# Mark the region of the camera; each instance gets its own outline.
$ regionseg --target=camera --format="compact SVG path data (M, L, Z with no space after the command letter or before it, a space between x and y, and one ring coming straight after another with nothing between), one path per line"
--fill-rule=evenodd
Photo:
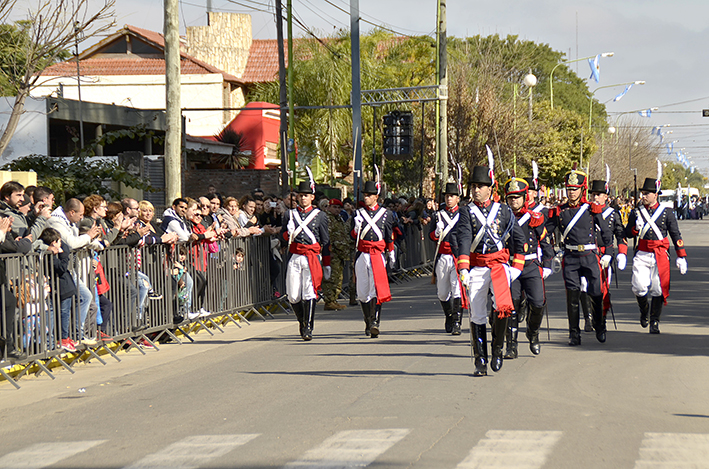
M269 202L269 205L271 208L275 208L277 206L277 202Z

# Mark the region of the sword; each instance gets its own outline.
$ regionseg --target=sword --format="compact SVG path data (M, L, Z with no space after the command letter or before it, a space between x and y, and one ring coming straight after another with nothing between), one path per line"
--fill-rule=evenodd
M550 333L549 316L547 303L545 301L544 307L545 317L546 315L547 327L548 339L550 342Z
M615 329L617 330L617 326L615 318L613 308L611 303L610 310L614 324Z

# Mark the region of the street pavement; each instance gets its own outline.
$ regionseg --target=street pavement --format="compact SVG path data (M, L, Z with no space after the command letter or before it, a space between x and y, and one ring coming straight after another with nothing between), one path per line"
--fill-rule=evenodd
M618 274L618 286L611 289L617 330L609 317L607 343L598 344L593 333L583 333L581 347L568 347L564 292L560 273L548 279L548 319L543 320L541 356L532 356L522 333L519 359L505 361L500 372L473 379L468 328L458 338L443 333L443 315L429 277L392 287L394 300L383 307L380 338L365 338L360 308L354 306L340 312L317 312L313 342L300 341L295 317L281 314L265 322L254 321L240 329L233 325L213 337L201 332L195 344L166 345L144 356L135 351L121 355L122 363L79 365L74 375L58 370L55 381L45 376L21 380L21 391L0 382L0 468L146 468L150 467L253 468L299 467L442 468L522 467L535 468L709 468L709 320L705 298L709 285L709 221L680 221L689 257L689 274L680 277L672 259L672 289L657 336L640 327L638 309L629 286L631 267Z

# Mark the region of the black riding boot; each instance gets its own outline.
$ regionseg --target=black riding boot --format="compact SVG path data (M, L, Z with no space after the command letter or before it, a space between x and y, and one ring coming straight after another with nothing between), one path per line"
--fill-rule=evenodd
M312 340L312 333L314 324L315 308L317 299L313 299L309 300L303 300L303 310L304 314L303 323L303 340L308 341Z
M501 369L503 362L503 350L506 331L509 317L501 318L495 316L493 324L492 358L490 363L490 367L495 373Z
M446 301L440 301L442 307L445 315L445 333L451 333L453 328L453 299L450 299Z
M462 307L461 298L453 298L453 321L451 335L461 335L462 314Z
M596 333L597 340L603 344L606 340L606 319L603 313L603 295L596 296L590 297L591 304L593 317L593 326Z
M587 292L580 292L580 304L583 312L583 316L585 321L584 332L593 332L593 315L592 310L591 299Z
M363 312L363 316L365 324L365 335L370 336L371 334L370 330L372 321L371 304L371 299L370 302L360 302L361 307Z
M640 310L640 323L643 328L648 327L648 320L649 312L650 308L648 299L649 297L649 293L645 294L647 295L641 296L636 296L637 302L639 306Z
M299 333L303 339L304 327L304 321L303 323L304 313L303 302L298 302L296 303L290 303L293 309L297 319L299 323Z
M659 322L664 302L663 296L654 296L651 301L650 310L650 334L659 334Z
M471 344L473 350L475 369L473 373L473 377L486 376L487 374L487 363L488 359L487 350L487 332L485 324L479 325L470 322Z
M569 327L569 346L581 345L581 337L579 325L580 299L581 292L578 290L566 290L567 298L567 312Z
M543 317L543 307L536 307L530 304L530 314L528 319L526 335L530 344L530 351L535 355L540 355L539 330L541 326Z
M508 318L506 334L507 343L506 352L504 356L505 359L515 359L518 355L518 336L519 314L517 311L521 310L521 301L514 301L515 312Z
M380 321L381 309L382 305L377 303L377 299L373 299L371 303L372 303L372 322L370 331L372 338L377 338L379 334Z

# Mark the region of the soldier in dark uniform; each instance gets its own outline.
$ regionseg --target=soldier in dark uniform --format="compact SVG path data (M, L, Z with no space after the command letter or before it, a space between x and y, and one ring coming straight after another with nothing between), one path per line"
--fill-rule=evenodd
M603 343L606 339L605 319L602 313L601 261L606 267L610 261L610 255L599 261L597 238L598 234L603 246L609 246L612 241L612 233L602 227L605 225L600 217L601 207L587 202L585 195L587 187L587 176L583 171L572 170L566 174L565 180L568 202L550 210L550 219L554 220L561 234L558 241L563 252L563 273L567 298L567 310L569 325L569 345L573 346L580 345L581 339L579 324L581 284L581 279L585 277L593 311L593 326L598 341ZM597 226L600 227L600 233L597 233Z
M515 311L510 292L510 283L516 279L524 268L524 235L512 211L508 206L491 200L493 180L493 170L487 166L475 166L471 177L473 202L462 211L457 226L459 250L458 267L462 284L468 288L470 305L471 337L476 369L472 376L483 376L487 374L487 365L488 359L486 326L488 318L488 294L492 291L493 305L493 336L491 369L496 372L501 368L503 361L503 349L508 317ZM507 247L511 242L512 254ZM510 266L511 253L514 257Z
M437 212L430 234L430 238L437 243L437 250L434 268L437 290L437 294L445 315L445 331L454 335L461 335L462 310L461 295L462 290L456 267L458 255L458 244L456 232L456 225L459 221L460 215L458 204L459 200L459 187L457 183L447 183L444 191L445 207Z
M511 285L512 298L515 309L508 321L507 336L507 350L504 359L516 359L518 354L517 345L519 318L518 311L522 310L522 296L524 292L530 313L527 319L527 326L526 335L530 343L530 350L535 355L540 354L540 347L538 333L542 322L545 299L544 280L552 273L551 266L551 260L553 256L553 249L547 240L545 222L545 218L542 213L529 210L527 205L528 187L526 179L512 178L505 185L506 202L514 213L517 222L525 236L523 251L525 263L522 273Z
M687 271L686 253L676 218L672 210L660 205L657 200L660 186L660 181L648 177L640 189L642 198L636 209L630 212L625 236L638 236L638 242L633 260L632 291L636 296L640 311L640 322L642 327L648 327L648 314L650 318L650 333L659 334L659 323L663 305L669 295L670 280L669 247L669 237L673 241L677 257L676 265L683 276Z
M380 330L381 308L383 303L391 300L386 267L385 252L388 252L389 263L392 267L395 262L395 253L392 235L393 215L388 209L378 204L379 186L373 181L366 181L363 190L365 206L358 209L352 218L351 235L356 241L355 275L356 279L357 296L362 308L365 325L365 334L374 338L378 337Z
M337 301L342 290L342 286L345 262L349 260L352 247L352 242L349 236L349 225L343 221L341 214L342 206L342 202L338 199L334 198L329 201L327 213L330 244L329 247L330 255L329 264L331 268L331 277L323 282L323 298L325 303L324 310L335 310L346 309L346 306L340 305ZM323 260L327 263L327 259Z
M601 180L593 180L591 187L591 201L595 204L601 207L601 218L606 225L604 228L611 232L616 241L618 246L618 250L617 255L614 251L613 246L613 241L608 247L600 246L601 242L597 240L599 244L599 252L601 256L606 255L614 256L618 270L624 270L627 262L627 243L625 237L625 228L621 220L620 213L614 208L608 205L608 195L609 187L607 181ZM601 270L602 277L603 281L602 285L603 297L603 315L606 316L611 307L610 290L613 269L611 264ZM582 291L581 300L583 307L584 296L588 297ZM611 179L609 170L607 173L607 179ZM590 310L590 307L585 307Z
M315 187L311 179L311 183L304 181L300 182L297 192L297 207L284 213L281 235L288 244L289 257L286 273L286 291L300 325L300 333L303 340L308 341L312 340L317 292L321 285L321 279L330 277L330 268L326 261L329 257L329 241L327 217L325 213L311 205L314 199ZM327 265L323 268L319 257L322 252Z

